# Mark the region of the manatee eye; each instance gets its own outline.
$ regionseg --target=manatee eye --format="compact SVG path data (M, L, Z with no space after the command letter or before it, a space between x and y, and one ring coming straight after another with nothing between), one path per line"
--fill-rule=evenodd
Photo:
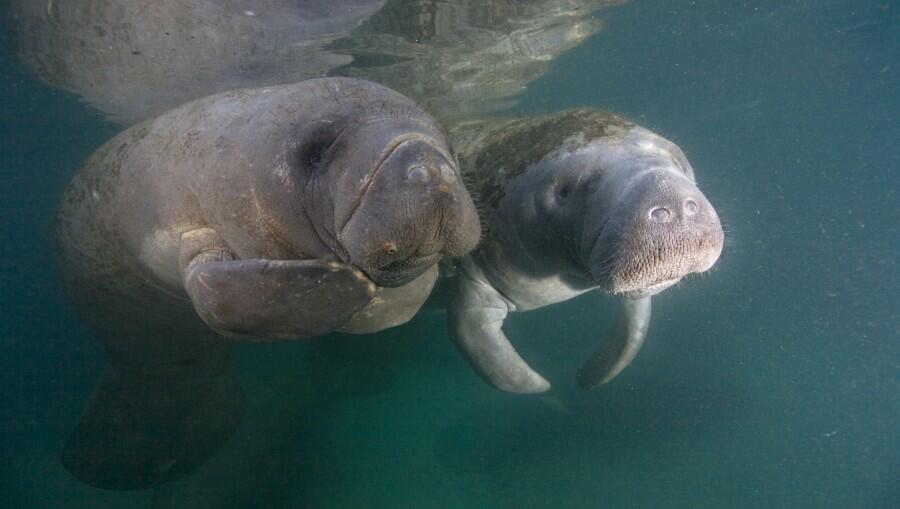
M387 242L384 246L383 249L384 253L391 256L395 255L397 252L397 247L395 243L391 242Z
M561 198L566 198L569 194L570 190L570 186L568 184L564 184L559 190L558 193Z
M310 151L307 155L307 161L310 166L318 166L321 162L323 158L324 147L316 147L316 149Z
M317 169L322 166L323 162L326 158L329 151L337 140L342 130L342 124L329 121L318 121L306 130L302 131L298 135L302 141L300 145L295 152L295 162L301 167L313 170Z
M330 141L319 139L308 142L301 150L301 160L308 168L318 168L324 159L325 153L330 145Z

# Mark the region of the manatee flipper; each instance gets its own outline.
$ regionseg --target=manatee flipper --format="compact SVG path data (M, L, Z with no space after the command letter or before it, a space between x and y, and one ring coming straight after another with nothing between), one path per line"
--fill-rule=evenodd
M192 235L182 237L181 255L185 288L198 314L214 330L225 336L273 339L291 339L317 336L331 332L348 322L353 315L368 305L376 290L375 285L360 271L348 265L326 260L273 260L259 259L235 260L230 252L215 241L219 237L207 228Z
M651 314L651 296L635 299L621 299L618 306L614 327L610 335L600 348L588 360L579 371L577 375L577 380L580 386L587 389L593 389L610 381L622 371L635 357L644 343L649 325Z
M461 275L457 279L455 293L448 309L450 336L478 374L493 386L504 391L516 393L537 393L547 391L550 387L549 382L529 367L516 351L501 328L509 310L509 304L495 289L488 285Z
M195 469L220 450L236 430L245 412L246 400L226 356L213 356L200 359L188 366L174 365L146 369L141 366L128 366L115 362L104 372L79 422L67 441L62 454L63 466L79 480L96 488L116 490L146 489L177 479Z

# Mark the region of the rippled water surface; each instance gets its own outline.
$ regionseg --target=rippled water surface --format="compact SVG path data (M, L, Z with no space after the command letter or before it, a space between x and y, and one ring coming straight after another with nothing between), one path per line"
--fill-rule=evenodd
M597 294L510 318L506 327L524 356L555 383L549 394L524 397L497 392L477 378L448 340L440 306L429 306L412 323L371 336L331 336L303 343L241 347L237 366L251 405L237 433L220 453L187 478L154 491L118 492L96 490L78 482L60 466L59 451L78 418L104 363L102 350L66 307L55 277L52 217L63 187L86 157L120 129L72 95L41 83L23 68L12 49L0 55L0 214L4 241L0 245L0 396L0 505L12 508L302 508L589 508L900 508L900 372L898 150L900 135L900 7L896 2L859 0L767 1L637 0L578 17L594 35L560 46L545 67L520 75L504 106L521 115L587 105L619 112L677 142L691 160L700 184L726 224L727 245L716 269L656 297L649 340L635 362L609 385L590 393L576 387L573 373L612 322L612 300ZM330 73L364 75L364 54L356 67L338 67ZM434 91L432 104L439 109L450 92Z

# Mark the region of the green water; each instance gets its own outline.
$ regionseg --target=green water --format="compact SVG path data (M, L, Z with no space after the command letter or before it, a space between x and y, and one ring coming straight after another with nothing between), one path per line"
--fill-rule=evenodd
M621 112L678 143L690 159L704 193L716 207L726 227L727 246L715 270L656 297L649 340L636 361L611 384L593 393L575 387L574 372L611 323L611 300L595 294L509 319L506 330L526 359L555 384L546 396L523 397L496 392L475 376L447 339L443 314L429 310L409 324L370 337L333 336L291 345L243 347L237 363L251 405L241 428L224 449L198 471L162 491L121 493L95 490L74 480L57 458L103 366L102 351L66 308L53 271L52 216L62 188L86 156L117 131L71 95L48 88L25 74L10 53L0 57L0 188L3 237L0 260L0 382L0 506L14 508L246 507L302 508L900 508L900 344L898 247L900 160L900 4L886 1L637 1L599 13L607 28L554 61L550 72L524 89L517 114L589 105Z

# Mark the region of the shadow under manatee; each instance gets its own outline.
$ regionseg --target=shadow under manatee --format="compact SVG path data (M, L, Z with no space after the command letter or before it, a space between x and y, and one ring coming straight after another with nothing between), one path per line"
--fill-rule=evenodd
M172 507L209 508L269 507L276 508L318 507L327 502L367 499L376 506L380 495L392 500L408 500L417 490L485 488L483 497L527 498L533 479L586 476L586 472L626 472L646 466L648 458L681 456L706 469L704 454L689 452L735 426L748 406L744 381L708 361L711 338L688 316L679 316L684 302L661 302L650 340L635 363L610 384L590 393L576 387L573 378L578 352L587 354L608 326L608 320L592 321L589 317L605 304L599 295L516 316L508 324L524 355L546 370L556 384L548 394L525 396L501 393L481 381L455 353L444 330L445 285L439 285L416 319L403 326L366 336L334 335L291 344L243 346L238 355L238 371L251 405L238 432L216 458L176 485ZM409 476L402 470L418 466L438 473L420 480L421 486L397 487L397 493L384 494L374 483L392 482ZM445 378L434 371L435 364L447 366L454 375ZM395 411L371 413L373 407L387 406ZM428 364L427 371L415 373L422 364ZM423 430L417 436L404 435L413 430Z
M604 338L611 324L612 298L593 293L543 309L512 315L504 327L522 354L553 381L553 388L545 394L519 395L500 392L479 379L459 361L459 368L471 377L475 392L461 387L461 394L473 394L473 399L459 406L465 412L441 428L433 452L445 468L462 474L501 477L524 474L522 470L544 469L546 474L602 464L613 468L643 454L665 454L668 445L704 443L716 431L728 432L742 419L744 410L749 407L749 382L727 367L732 363L726 358L715 364L709 358L721 356L716 326L700 323L690 308L701 300L703 288L697 288L675 300L665 295L657 299L649 339L634 362L610 383L590 392L576 387L574 376L581 355L586 355ZM435 289L421 313L441 314L449 301L449 286L444 279Z
M645 454L664 455L669 447L690 447L704 441L717 428L738 418L739 408L746 408L747 388L732 375L713 371L700 359L694 362L682 359L655 359L653 353L645 351L643 360L630 367L612 382L594 391L583 391L562 380L547 394L526 397L501 393L494 389L472 404L469 411L443 428L434 454L451 471L490 477L532 479L536 476L583 475L585 469L594 470L598 467L621 468ZM644 350L653 350L652 342ZM663 341L670 338L652 338Z
M342 478L340 465L334 465L333 446L327 432L340 409L354 400L370 398L389 390L419 349L428 324L417 320L406 325L374 334L360 336L336 334L294 344L242 347L239 369L251 405L241 427L220 455L176 486L174 507L209 508L239 508L250 507L287 508L312 507L310 500L320 498L322 492L348 485L354 480Z

